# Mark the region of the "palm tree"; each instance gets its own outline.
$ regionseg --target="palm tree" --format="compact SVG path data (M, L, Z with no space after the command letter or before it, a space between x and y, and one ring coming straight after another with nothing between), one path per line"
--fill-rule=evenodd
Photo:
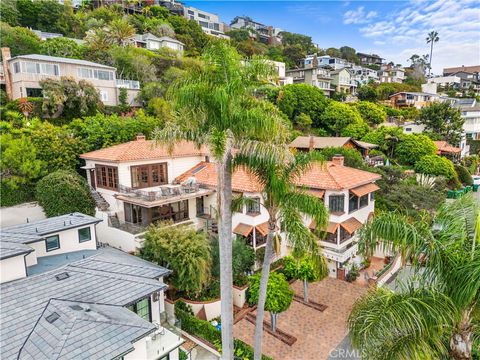
M426 39L427 44L429 44L430 42L431 47L429 59L429 71L428 75L430 75L431 70L431 66L433 49L433 45L434 43L439 41L439 39L438 32L434 31L431 31L428 35Z
M233 359L233 309L232 286L232 164L234 147L239 154L263 154L272 158L287 159L289 153L284 145L280 146L274 144L285 144L287 129L274 106L253 96L257 86L272 75L272 68L262 59L252 59L243 63L236 49L221 41L216 41L204 50L201 65L189 69L186 74L171 85L167 97L171 100L175 114L174 119L166 124L164 128L155 132L154 136L159 142L171 144L181 139L192 141L198 145L207 145L216 164L217 170L217 203L220 261L222 348L222 359ZM269 141L264 143L258 140Z
M304 172L316 161L323 160L315 151L309 153L299 153L289 162L276 161L269 162L255 156L236 156L234 161L236 165L246 165L263 186L263 206L269 214L267 237L261 275L259 295L256 313L254 360L260 360L262 355L263 322L268 282L272 257L274 239L279 237L280 230L279 224L286 235L286 239L293 251L293 255L298 257L309 253L315 261L315 265L324 275L328 270L324 259L319 253L319 247L317 239L304 224L303 215L308 215L314 219L319 226L327 225L328 212L320 198L306 193L304 189L298 186L295 181Z
M371 255L377 245L377 241L385 247L398 252L405 259L410 259L414 277L407 282L405 288L396 292L383 288L371 291L356 303L349 319L349 326L353 345L362 351L367 359L441 359L449 357L459 360L472 359L472 342L479 341L480 308L478 303L480 292L480 217L478 205L469 194L454 202L442 205L436 215L425 215L420 221L411 219L397 213L385 213L378 216L361 231L359 249L367 255Z
M109 35L115 43L123 47L127 45L135 36L135 28L126 21L121 19L116 19L111 22L108 27L108 33Z
M95 50L108 50L113 43L113 39L109 35L107 28L94 28L87 31L84 39L87 44L91 48Z

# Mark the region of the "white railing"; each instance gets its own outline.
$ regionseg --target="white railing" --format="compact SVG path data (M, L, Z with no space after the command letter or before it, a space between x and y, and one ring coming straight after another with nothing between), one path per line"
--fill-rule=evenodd
M116 79L116 86L119 88L124 88L137 90L140 89L140 82L135 80Z

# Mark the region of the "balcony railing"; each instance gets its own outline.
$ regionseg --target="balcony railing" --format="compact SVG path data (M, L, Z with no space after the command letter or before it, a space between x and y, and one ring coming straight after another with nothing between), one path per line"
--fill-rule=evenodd
M140 82L135 80L116 79L116 86L119 88L124 88L136 90L140 89Z
M198 184L193 185L173 185L161 186L156 190L152 190L148 191L144 190L134 189L133 188L121 185L119 187L119 192L133 198L141 199L145 201L167 200L168 199L198 192L201 190Z

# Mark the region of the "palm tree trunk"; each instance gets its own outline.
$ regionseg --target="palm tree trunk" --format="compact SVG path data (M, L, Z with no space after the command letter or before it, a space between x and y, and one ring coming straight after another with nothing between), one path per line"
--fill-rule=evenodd
M458 326L457 330L455 331L450 340L450 345L451 355L453 359L458 360L472 360L472 337L473 333L472 326L470 320L470 316L473 306L472 309L464 311L462 318L462 320Z
M232 194L232 183L231 167L232 157L230 148L228 145L224 158L217 162L217 170L218 190L217 197L219 240L220 270L221 319L222 351L222 360L232 360L234 351L233 340L233 299L232 288L233 284L232 269L232 214L231 210Z
M273 241L275 225L271 226L269 221L269 231L267 238L260 282L259 296L256 313L255 335L254 352L254 360L260 360L262 355L263 322L264 318L266 297L267 293L267 287L268 283L273 246ZM273 318L272 316L272 329L273 327Z
M431 69L432 60L433 48L433 40L432 38L431 47L429 62L429 70L428 74L430 77Z
M305 278L303 281L304 303L308 303L308 282Z

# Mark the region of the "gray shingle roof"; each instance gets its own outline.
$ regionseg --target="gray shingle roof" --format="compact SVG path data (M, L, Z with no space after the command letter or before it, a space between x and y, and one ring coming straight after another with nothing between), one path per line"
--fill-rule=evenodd
M113 70L117 70L113 67L97 63L84 60L75 59L58 57L50 56L46 55L32 54L26 55L19 55L9 60L12 61L18 59L23 59L41 61L53 62L70 64L100 68L103 68Z
M97 258L93 255L87 259L78 261L41 274L6 283L0 284L0 316L1 320L0 333L0 359L13 359L17 357L22 346L26 341L42 315L50 300L55 299L60 300L119 306L126 306L156 291L166 288L166 285L148 276L154 274L153 267L157 268L156 275L160 273L165 274L168 270L135 258L114 249L100 249L97 253ZM97 341L93 351L100 351L104 343L108 343L111 339L101 326L92 328L89 326L78 330L79 335L83 333L82 342L73 343L68 349L76 348L69 354L69 358L82 357L84 345L88 347L90 341ZM42 343L42 349L52 347L52 343L48 343L44 340L37 340ZM48 340L56 344L59 337L45 335ZM55 277L66 272L69 276L60 281ZM122 331L130 331L126 326ZM85 358L98 358L94 355Z
M12 257L27 254L33 251L34 250L30 247L26 245L19 243L12 242L0 241L0 260L6 259Z
M28 223L13 226L2 229L2 242L4 234L10 234L9 241L13 242L13 241L26 244L40 240L33 237L24 237L24 235L42 236L62 231L69 229L98 223L103 220L77 212L74 213L68 214Z
M93 304L59 300L50 300L29 336L20 351L19 359L105 359L117 357L133 350L132 342L146 335L154 330L155 326L139 317L129 310L120 306Z

